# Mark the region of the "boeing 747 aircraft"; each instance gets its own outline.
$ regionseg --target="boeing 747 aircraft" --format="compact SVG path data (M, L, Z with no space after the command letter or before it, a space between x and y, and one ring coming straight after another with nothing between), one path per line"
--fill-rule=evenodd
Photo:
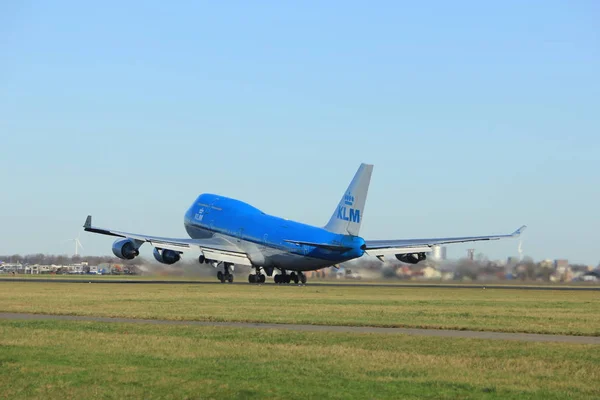
M394 240L366 240L359 236L373 165L362 164L335 209L328 223L323 227L312 226L269 215L245 202L213 194L202 194L192 204L184 215L184 226L190 238L174 238L158 237L99 228L92 226L92 217L88 216L84 225L85 231L119 237L112 246L113 253L119 258L130 260L139 255L139 249L146 241L154 247L153 254L157 261L170 265L179 261L182 253L188 251L200 251L199 262L209 264L218 269L217 277L222 282L233 282L234 265L249 265L254 271L248 278L249 283L263 283L267 279L265 275L274 276L275 283L306 283L304 272L328 267L369 254L383 261L385 257L394 257L402 262L414 264L426 259L426 253L431 252L434 245L517 237L527 227L523 226L511 234L506 235ZM275 269L280 272L274 275Z

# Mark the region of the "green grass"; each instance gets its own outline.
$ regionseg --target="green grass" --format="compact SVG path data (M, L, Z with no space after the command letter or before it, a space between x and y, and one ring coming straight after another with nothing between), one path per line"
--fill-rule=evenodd
M491 399L503 398L530 399L598 398L600 394L600 346L424 337L396 335L319 333L203 327L56 321L0 321L0 398L15 399L31 398L60 399L102 398L107 399L140 398L244 398L318 398Z
M0 274L0 279L9 280L25 279L34 281L37 280L93 280L115 280L138 281L206 281L215 282L217 277L207 276L196 276L188 277L173 275L102 275L56 274L19 274L15 275L7 274Z
M90 315L158 319L318 324L481 330L486 331L525 332L600 336L600 296L598 292L423 288L347 287L252 285L137 285L0 282L0 311L53 314Z
M498 286L523 287L554 287L558 288L577 287L598 287L598 283L586 282L554 282L507 280L490 282L472 281L414 280L382 279L365 279L359 280L329 278L309 278L309 285L329 284L344 285L353 285L358 283L362 285L415 285L425 284L430 285L451 286L455 285L459 286L492 287ZM0 280L22 279L33 280L86 280L90 281L97 280L155 281L178 281L201 282L217 282L215 270L211 270L199 276L165 274L145 275L87 275L67 274L63 275L49 274L20 274L16 275L6 274L0 274ZM249 269L242 272L238 271L236 275L236 282L246 282L247 273ZM268 278L267 284L273 283L272 278Z

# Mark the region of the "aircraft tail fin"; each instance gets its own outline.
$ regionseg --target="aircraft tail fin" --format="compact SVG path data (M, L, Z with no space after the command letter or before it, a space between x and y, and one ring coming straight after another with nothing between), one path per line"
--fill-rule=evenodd
M346 234L357 236L359 233L362 220L370 181L373 168L372 164L361 164L354 177L341 199L329 221L325 227L325 229L333 233Z

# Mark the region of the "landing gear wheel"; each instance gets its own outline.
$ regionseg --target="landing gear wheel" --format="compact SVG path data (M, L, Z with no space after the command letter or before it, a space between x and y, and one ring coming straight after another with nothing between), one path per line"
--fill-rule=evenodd
M254 266L254 274L250 274L248 279L249 283L255 283L257 284L264 283L266 279L266 276L261 272L262 268L258 266Z
M306 275L302 273L300 273L300 281L302 284L306 284L307 280Z
M204 264L207 261L204 255L200 255L198 260L200 264Z
M298 284L299 279L296 273L292 272L289 276L290 281L292 281L296 284Z
M233 269L233 265L230 263L223 263L223 271L218 271L217 276L219 280L223 283L226 281L231 282L229 283L233 282L233 275L231 272Z
M274 282L277 284L281 283L281 279L279 274L275 275L274 276Z

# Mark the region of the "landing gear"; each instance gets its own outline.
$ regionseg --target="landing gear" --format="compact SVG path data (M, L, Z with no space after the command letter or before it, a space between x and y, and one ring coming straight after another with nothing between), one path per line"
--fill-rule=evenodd
M261 272L261 268L259 267L255 267L255 274L249 274L248 279L249 283L264 283L266 280L266 276L262 273Z
M256 274L250 274L248 277L249 284L250 283L264 283L266 280L266 276L263 274L254 275Z
M306 275L305 275L301 272L297 273L299 274L301 284L306 284L307 280Z
M290 282L290 276L288 275L287 274L285 270L281 270L281 274L276 275L274 276L274 280L276 284L286 284Z
M300 284L305 284L307 280L305 275L301 272L292 272L288 275L285 270L281 270L281 274L274 275L274 279L275 283L280 284L288 284L292 282L295 284L302 283Z
M234 278L232 273L231 272L233 269L233 265L229 263L223 263L223 271L218 271L217 276L218 279L223 283L227 282L232 283Z
M292 281L295 283L293 284L298 284L299 280L299 279L298 275L294 272L292 272L289 276L290 281Z

